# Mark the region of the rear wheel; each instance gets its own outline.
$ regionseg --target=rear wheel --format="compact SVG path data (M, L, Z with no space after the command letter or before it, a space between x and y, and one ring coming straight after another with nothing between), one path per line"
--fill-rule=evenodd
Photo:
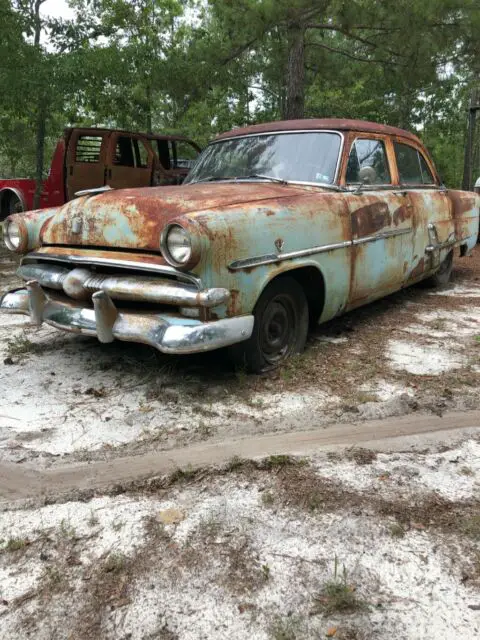
M432 287L440 287L446 285L450 281L453 268L453 251L450 251L446 258L442 262L437 272L425 280L425 285Z
M292 355L303 351L307 337L309 317L307 300L302 287L293 278L286 276L278 278L268 285L258 300L254 312L255 321L251 337L247 340L230 347L230 354L235 364L239 367L245 367L248 371L256 373L264 372L275 368Z

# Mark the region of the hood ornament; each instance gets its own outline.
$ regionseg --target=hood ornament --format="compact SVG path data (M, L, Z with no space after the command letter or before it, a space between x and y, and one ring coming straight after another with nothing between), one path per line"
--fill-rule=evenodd
M72 221L72 227L71 229L73 234L78 234L81 232L82 228L82 218L78 217L74 217Z
M75 192L74 196L78 196L93 195L106 192L114 189L108 185L104 185L104 186L86 189Z

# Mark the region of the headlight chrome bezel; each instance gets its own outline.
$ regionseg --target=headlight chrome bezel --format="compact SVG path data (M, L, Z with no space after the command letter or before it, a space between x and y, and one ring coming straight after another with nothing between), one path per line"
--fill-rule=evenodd
M189 228L178 222L171 222L165 226L161 233L160 246L163 256L170 265L181 270L189 270L199 262L201 254L201 245L200 240L197 234L193 233ZM168 239L171 232L176 229L180 229L185 235L189 242L190 250L188 257L183 261L176 260L173 256L168 245Z
M28 248L28 233L26 225L23 219L20 216L16 215L7 217L3 224L3 241L8 250L15 253L25 253ZM18 245L11 241L9 230L13 225L16 225L18 232Z

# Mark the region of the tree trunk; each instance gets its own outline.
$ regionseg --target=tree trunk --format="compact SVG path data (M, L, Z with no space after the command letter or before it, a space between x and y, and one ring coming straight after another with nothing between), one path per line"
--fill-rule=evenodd
M305 103L305 29L303 25L299 24L293 24L288 27L288 59L286 79L286 102L284 107L283 116L284 119L298 119L304 117Z
M476 118L477 112L480 108L480 90L474 89L471 94L471 97L468 114L468 122L467 139L465 149L463 178L462 183L462 189L467 191L472 189L473 166L473 153L475 140Z
M147 133L152 134L152 104L151 85L149 80L146 87L147 110L146 121L146 129Z
M36 178L34 200L34 209L38 209L40 206L40 200L43 187L44 152L45 142L46 120L47 116L46 101L45 97L41 96L39 100L36 124Z

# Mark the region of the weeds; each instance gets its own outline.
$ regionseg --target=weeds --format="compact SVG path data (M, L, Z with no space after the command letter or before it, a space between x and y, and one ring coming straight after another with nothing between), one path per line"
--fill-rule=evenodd
M126 568L127 560L125 555L121 553L110 553L106 558L103 563L102 568L103 572L108 573L119 573Z
M366 603L361 600L357 595L353 586L348 583L347 571L344 564L340 575L338 558L335 555L333 578L325 583L321 591L314 599L316 604L313 613L323 613L327 615L334 613L352 613L366 608Z
M21 358L30 354L39 353L44 349L43 345L30 341L24 333L11 339L7 343L7 355L12 358L16 357Z
M285 618L277 617L270 626L269 633L271 640L296 640L300 637L301 629L301 625L298 617L291 617Z
M406 532L404 528L401 524L397 523L390 525L390 527L389 532L391 537L396 538L403 538L406 534Z
M273 493L269 491L266 491L262 493L261 500L263 505L266 506L271 506L275 503L275 498Z
M63 518L60 524L60 536L66 539L70 539L75 538L76 533L74 528L70 523L70 522L64 519Z
M475 540L480 540L480 515L476 515L465 519L463 521L461 524L461 531L466 535L471 538Z
M19 538L13 537L9 538L3 550L9 552L14 552L24 548L30 544L29 540L25 538Z

